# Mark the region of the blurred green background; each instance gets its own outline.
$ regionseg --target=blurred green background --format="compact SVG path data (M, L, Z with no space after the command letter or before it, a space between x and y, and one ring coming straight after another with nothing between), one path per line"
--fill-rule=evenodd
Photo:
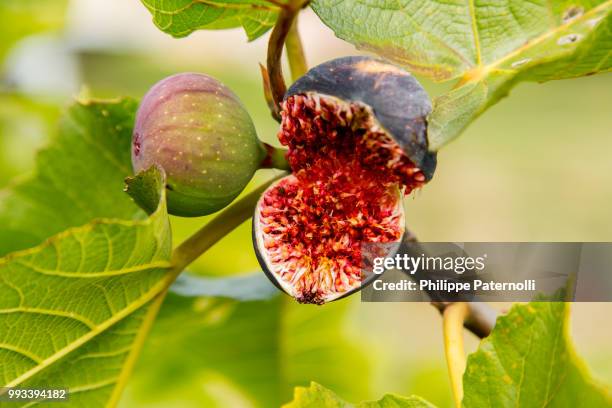
M266 301L240 302L219 298L183 298L172 294L163 309L122 402L122 406L231 407L270 407L290 399L293 386L317 381L351 401L376 398L386 392L417 394L442 407L452 406L444 358L440 318L429 304L360 304L358 296L321 307L300 306L280 295ZM438 169L433 182L407 199L407 216L412 230L424 241L612 241L612 74L541 84L523 84L474 123L463 136L440 152ZM167 37L153 26L150 15L137 0L72 0L66 6L62 0L2 0L0 8L0 116L0 186L4 187L32 170L35 154L52 136L58 115L79 92L97 97L140 96L163 76L182 71L206 72L230 86L249 108L262 139L274 144L277 125L270 117L262 96L258 63L264 61L267 36L248 44L242 31L200 32L180 41ZM573 306L572 330L578 350L598 378L612 384L612 304L582 303ZM250 226L247 222L196 262L189 270L200 275L223 276L258 271L250 240ZM313 65L334 57L359 53L335 37L311 12L305 12L300 22L309 62ZM203 219L174 219L176 243L207 222ZM447 88L422 80L432 97ZM270 170L260 173L251 186L272 175ZM468 351L476 349L477 341L468 335Z

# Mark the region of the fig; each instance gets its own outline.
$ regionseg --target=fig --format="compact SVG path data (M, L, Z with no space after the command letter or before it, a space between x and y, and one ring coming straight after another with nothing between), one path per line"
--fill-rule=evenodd
M383 243L397 249L405 231L403 196L424 185L433 176L437 156L427 150L427 116L431 111L431 100L416 79L407 72L391 64L368 57L346 57L327 62L312 69L289 88L282 103L279 141L288 148L287 158L293 173L270 186L263 194L256 207L253 222L253 240L256 254L264 271L274 284L299 302L321 304L338 299L356 291L376 277L362 275L362 244Z
M200 216L212 213L228 205L245 187L266 156L266 151L262 143L258 140L252 119L239 99L229 88L210 76L196 73L182 73L165 78L153 86L144 97L137 112L132 142L132 158L133 168L136 173L147 169L156 163L166 171L167 183L166 187L169 213L181 216Z

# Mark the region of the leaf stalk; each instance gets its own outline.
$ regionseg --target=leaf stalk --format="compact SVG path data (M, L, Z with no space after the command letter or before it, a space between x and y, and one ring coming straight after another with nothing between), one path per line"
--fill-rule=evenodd
M466 302L455 302L446 307L443 313L443 326L445 351L450 380L456 408L461 408L461 402L463 398L463 386L462 379L466 366L466 360L463 342L463 326L465 321L469 314L469 308Z
M292 81L294 82L308 72L308 67L303 46L298 27L299 14L295 19L286 38L285 47L290 68Z

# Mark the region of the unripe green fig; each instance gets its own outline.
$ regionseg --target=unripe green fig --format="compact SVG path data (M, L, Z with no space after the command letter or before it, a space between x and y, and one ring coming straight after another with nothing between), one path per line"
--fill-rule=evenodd
M250 180L266 155L265 149L257 137L255 127L248 113L236 95L224 85L215 79L203 74L193 73L182 73L165 78L153 86L144 97L137 112L132 141L132 160L134 171L138 173L156 164L163 168L167 177L166 187L169 213L181 216L200 216L212 213L223 208L236 198Z

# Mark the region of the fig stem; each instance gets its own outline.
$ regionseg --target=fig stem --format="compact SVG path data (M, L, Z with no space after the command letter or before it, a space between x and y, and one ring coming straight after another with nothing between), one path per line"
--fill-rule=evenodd
M286 39L285 46L291 74L292 81L294 82L308 72L308 67L303 46L298 27L299 14L294 20Z
M284 44L296 18L302 7L308 3L308 1L300 0L289 0L283 8L282 7L269 39L267 54L267 67L274 104L272 115L274 118L280 121L280 104L283 99L287 89L283 74L281 61Z
M221 239L230 232L252 216L256 205L262 194L272 182L285 175L284 173L263 184L242 198L230 205L219 214L190 237L184 241L174 250L172 258L172 269L179 273Z
M461 404L463 396L463 388L462 379L466 366L466 359L463 342L463 325L469 314L469 308L467 303L461 302L455 302L446 307L443 313L443 327L445 352L447 363L456 408L461 408Z
M286 149L277 148L266 143L263 143L264 147L266 150L266 156L262 162L259 168L266 169L277 169L281 170L290 171L291 169L286 157L287 151Z

